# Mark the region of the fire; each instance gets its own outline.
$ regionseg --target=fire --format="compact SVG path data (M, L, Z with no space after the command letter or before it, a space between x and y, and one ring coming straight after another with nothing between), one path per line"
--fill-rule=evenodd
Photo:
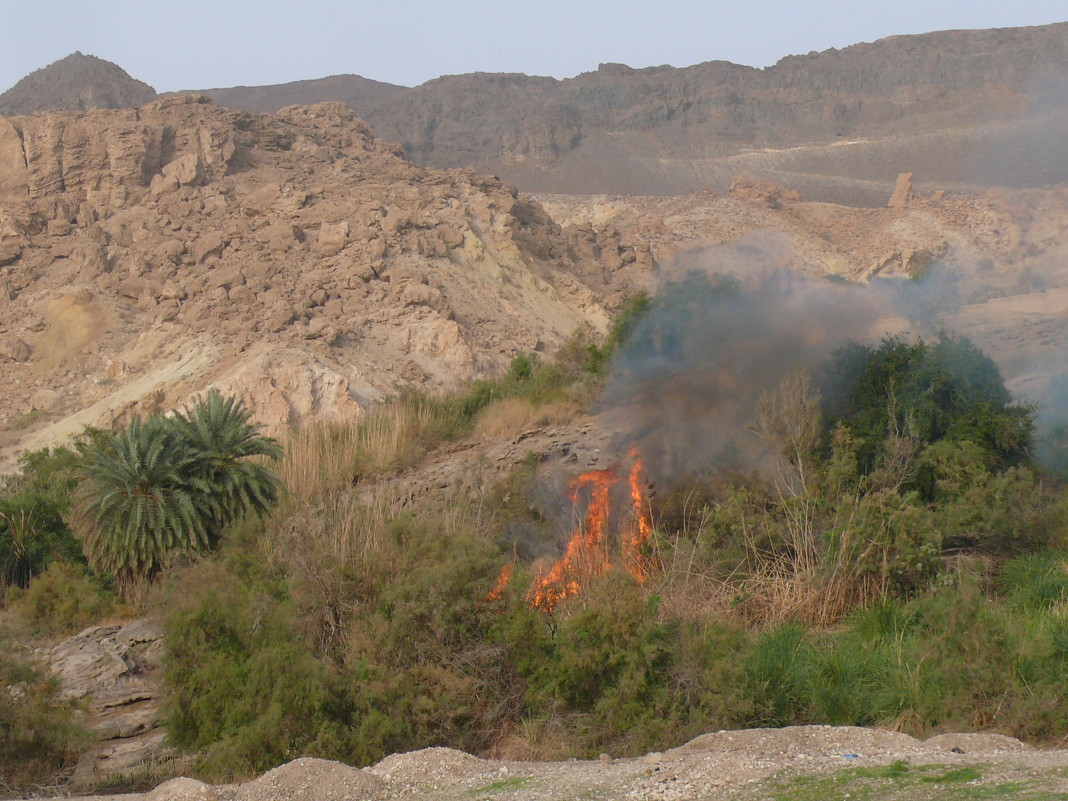
M610 566L605 539L605 531L609 512L611 487L619 480L614 469L588 471L578 476L569 483L568 499L573 503L578 503L580 489L590 487L590 497L584 524L578 527L569 540L564 556L553 565L549 572L536 578L531 593L531 606L550 612L560 600L575 595L581 590L582 580L604 575Z
M650 512L641 483L643 464L636 447L632 445L629 452L632 463L629 479L629 490L635 518L633 527L623 535L621 547L624 566L639 583L644 583L649 573L648 561L642 552L642 548L647 541L652 531Z
M500 600L503 596L504 591L510 582L514 565L514 562L507 562L501 569L495 585L492 591L485 597L484 601L491 601Z
M550 613L560 601L578 594L589 580L603 576L610 568L607 532L611 503L611 488L621 480L616 468L588 471L570 481L568 496L573 505L579 503L583 489L589 488L589 500L584 521L572 534L563 555L549 570L536 578L529 594L530 605ZM641 481L643 466L638 450L632 446L630 453L632 465L628 478L629 495L634 514L632 524L625 527L620 536L621 560L625 569L642 584L648 578L650 566L641 549L652 532L651 520Z

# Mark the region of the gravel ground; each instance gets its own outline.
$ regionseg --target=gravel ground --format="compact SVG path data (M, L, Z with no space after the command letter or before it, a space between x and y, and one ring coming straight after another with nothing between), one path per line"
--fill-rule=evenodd
M681 801L685 799L733 799L737 801L763 801L767 799L908 799L912 801L967 798L1044 799L1068 798L1068 750L1040 750L998 734L943 734L921 741L900 733L855 727L805 726L799 727L712 732L677 748L632 759L614 759L608 754L597 760L544 763L483 760L452 749L434 748L390 756L370 768L358 769L330 761L302 757L243 785L214 787L189 779L174 779L145 794L90 798L94 801L353 801L384 801L401 797L410 801L536 801L582 799L610 801Z

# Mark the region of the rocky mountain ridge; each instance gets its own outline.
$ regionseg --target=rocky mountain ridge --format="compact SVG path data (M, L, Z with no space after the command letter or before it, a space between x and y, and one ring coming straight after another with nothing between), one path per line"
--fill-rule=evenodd
M526 191L582 194L617 193L672 195L708 189L724 193L738 173L783 184L811 199L854 205L879 205L900 172L911 172L922 189L987 187L1007 182L1017 186L1046 186L1065 179L1068 162L1057 135L1067 116L1065 63L1068 59L1068 22L1036 27L950 31L890 37L844 48L786 57L764 70L717 60L680 68L665 66L636 69L613 63L565 80L516 74L477 73L442 77L410 89L352 76L337 76L270 86L201 90L223 106L268 113L289 105L334 101L347 103L385 139L399 142L412 160L438 168L468 167L500 176ZM64 62L35 73L37 97L21 113L62 105L45 87L44 75ZM1036 150L1043 155L1041 169L1026 158ZM84 100L75 98L64 107L84 108ZM1003 166L991 173L992 161Z
M400 143L413 160L439 167L470 166L502 176L528 192L674 194L710 189L722 193L739 172L784 184L812 199L872 206L888 194L898 173L910 171L924 188L984 186L1006 180L1030 186L1051 184L1050 175L1020 170L1019 162L994 177L983 170L991 151L1004 157L1048 140L1060 122L1034 123L1023 132L1011 126L1064 110L1064 66L1068 49L1068 22L1040 27L946 32L892 37L841 49L785 58L763 70L715 60L682 69L668 66L633 69L621 64L603 64L596 70L563 80L514 74L473 74L443 77L353 107L382 135ZM230 90L219 101L241 107L253 97ZM1045 160L1066 161L1058 150ZM858 187L858 179L876 184Z

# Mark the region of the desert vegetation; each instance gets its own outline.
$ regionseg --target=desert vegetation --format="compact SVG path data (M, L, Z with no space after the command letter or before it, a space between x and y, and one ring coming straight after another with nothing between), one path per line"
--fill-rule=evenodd
M84 742L75 715L16 642L47 640L110 617L149 614L165 621L166 722L171 744L195 756L199 775L214 779L244 777L305 753L364 765L393 752L439 744L509 758L627 755L672 746L711 729L810 723L881 725L919 735L951 728L993 729L1037 742L1060 742L1068 731L1068 498L1057 475L1035 463L1034 410L1013 402L993 362L966 340L947 333L928 341L902 337L838 349L817 371L789 373L756 404L745 436L759 441L767 458L760 471L727 459L638 501L651 524L638 573L612 561L550 606L532 603L531 588L545 569L523 543L558 539L557 522L538 505L539 460L526 459L488 491L400 499L390 483L460 439L497 436L537 423L559 425L591 406L617 356L680 346L669 326L650 334L645 318L663 300L634 297L603 343L578 336L553 359L523 355L501 376L442 397L403 393L353 425L322 424L295 431L280 448L260 435L239 402L214 394L182 413L136 422L114 435L89 431L77 446L29 454L0 497L0 578L4 583L3 683L19 690L0 695L0 776L10 785L65 768ZM723 281L707 290L721 295L737 289Z

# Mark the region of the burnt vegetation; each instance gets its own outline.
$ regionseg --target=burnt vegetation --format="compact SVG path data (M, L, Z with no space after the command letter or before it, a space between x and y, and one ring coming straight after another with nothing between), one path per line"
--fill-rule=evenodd
M0 571L5 629L0 684L19 688L0 697L0 778L10 786L70 766L84 740L52 684L13 646L17 638L48 639L113 615L152 614L166 620L166 719L171 744L196 756L199 775L215 779L247 776L305 753L365 765L393 752L439 745L510 758L625 755L666 748L714 729L811 723L882 725L913 733L990 728L1038 742L1060 741L1068 730L1068 499L1059 475L1036 462L1035 409L1014 403L994 363L968 341L951 334L844 344L820 360L757 383L705 361L695 375L729 380L749 414L743 426L721 395L702 387L703 409L731 421L732 437L691 442L718 455L697 470L657 449L670 431L639 425L634 438L652 476L667 476L657 497L626 498L647 538L630 540L630 561L606 557L597 569L563 566L569 589L548 606L532 596L549 569L530 559L515 531L551 542L560 534L538 506L539 462L533 457L481 498L444 494L402 507L380 487L443 446L510 418L562 422L650 369L669 377L711 349L692 339L689 322L722 304L735 310L728 325L753 313L738 282L689 277L653 298L636 296L603 344L577 337L552 360L518 357L505 375L446 398L404 394L353 426L322 425L293 433L279 461L232 399L208 399L233 414L229 455L202 441L213 459L189 458L198 418L211 423L208 406L111 435L89 432L78 447L30 454L0 496ZM152 434L139 457L169 460L150 475L164 478L178 524L204 536L171 538L154 558L121 554L126 531L158 533L146 512L123 525L93 511L128 438ZM659 404L672 392L692 400L694 386L659 384ZM597 515L578 513L585 535Z

